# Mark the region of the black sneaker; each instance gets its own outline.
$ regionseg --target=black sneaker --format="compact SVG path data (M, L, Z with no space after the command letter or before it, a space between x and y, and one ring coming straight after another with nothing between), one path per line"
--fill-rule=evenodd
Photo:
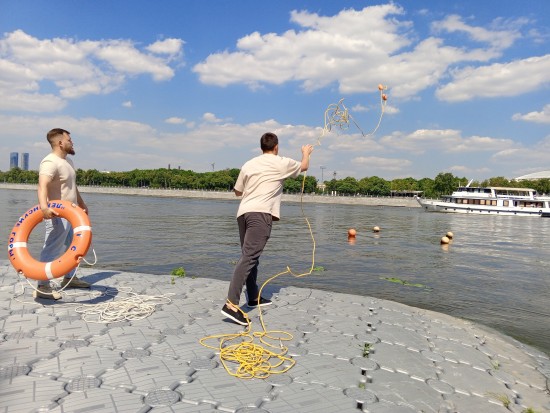
M271 305L272 303L272 301L263 297L260 297L260 302L259 304L261 307ZM258 305L258 301L256 300L251 300L253 301L249 301L247 305L251 308L256 308Z
M227 304L225 304L220 313L233 321L238 324L245 326L249 324L249 321L246 315L242 312L238 310L234 311L229 308Z

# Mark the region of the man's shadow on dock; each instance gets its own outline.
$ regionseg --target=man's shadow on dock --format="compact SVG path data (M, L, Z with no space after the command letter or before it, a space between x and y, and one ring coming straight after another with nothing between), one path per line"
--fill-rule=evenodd
M83 276L79 276L79 279L90 283L91 287L88 289L73 289L69 288L62 291L68 294L58 301L45 299L35 299L36 302L46 306L54 305L57 303L69 303L87 305L94 305L113 300L117 297L120 291L116 286L102 285L97 284L122 272L116 271L100 271L89 275ZM90 297L89 296L97 293L97 295ZM85 299L87 295L90 298Z

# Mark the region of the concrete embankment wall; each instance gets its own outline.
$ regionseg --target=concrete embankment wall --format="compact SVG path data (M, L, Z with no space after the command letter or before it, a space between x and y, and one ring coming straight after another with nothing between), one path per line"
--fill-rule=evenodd
M207 191L201 190L159 189L143 188L121 187L85 186L79 186L79 191L84 194L89 193L113 194L143 196L170 197L238 200L234 193L230 192ZM411 207L419 207L419 204L412 198L390 197L341 196L319 195L299 195L283 194L283 202L300 202L301 200L306 203L325 203L374 206ZM0 183L0 189L33 190L37 189L36 185Z

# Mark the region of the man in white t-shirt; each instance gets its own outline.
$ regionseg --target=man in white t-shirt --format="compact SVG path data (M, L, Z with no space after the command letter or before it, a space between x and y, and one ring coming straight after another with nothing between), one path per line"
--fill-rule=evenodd
M63 254L70 245L73 236L71 224L64 218L58 217L58 213L54 210L49 208L48 204L49 200L65 200L78 205L87 212L87 207L80 195L76 183L76 172L72 162L66 155L76 155L69 132L63 129L57 128L48 132L47 139L53 150L41 161L39 171L38 198L40 207L45 220L46 231L44 244L40 256L40 262L51 262ZM32 295L36 298L53 299L61 299L61 293L52 290L49 281L39 280L37 288ZM74 270L64 276L61 287L76 288L89 288L90 284L73 276Z
M220 313L241 325L248 325L248 317L238 307L243 287L246 283L248 301L248 307L253 308L272 304L269 299L259 297L259 288L257 284L257 275L260 256L270 236L273 221L278 221L280 217L280 207L284 181L288 177L296 177L302 172L308 170L310 154L313 150L313 145L305 145L301 147L302 155L301 162L278 155L278 137L273 133L268 132L263 135L260 140L262 155L255 157L244 164L237 179L234 189L236 196L242 196L237 216L241 247L241 257L236 266L229 288L227 301Z

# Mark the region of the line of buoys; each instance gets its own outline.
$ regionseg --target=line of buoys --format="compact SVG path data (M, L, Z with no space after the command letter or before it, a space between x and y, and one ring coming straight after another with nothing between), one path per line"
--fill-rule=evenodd
M449 231L448 231L445 236L442 237L440 241L440 242L442 245L446 245L450 244L454 236L453 232Z
M349 240L356 237L357 231L355 228L350 228L347 233L348 237L348 241ZM379 233L380 231L380 227L378 226L374 226L371 230L375 233Z

